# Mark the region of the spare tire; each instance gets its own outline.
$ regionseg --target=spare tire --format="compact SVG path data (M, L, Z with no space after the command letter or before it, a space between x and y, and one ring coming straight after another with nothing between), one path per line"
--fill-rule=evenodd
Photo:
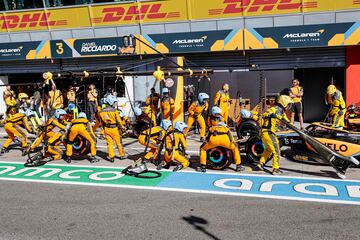
M262 139L258 136L252 136L254 137L250 137L248 141L246 142L245 147L245 151L247 155L251 160L255 162L259 162L260 159L265 150L265 146L261 140ZM267 161L271 160L272 159L272 155L271 155Z
M237 126L236 130L238 138L241 139L245 137L247 137L258 136L259 134L260 128L257 122L251 119L248 119L243 121Z
M72 145L73 149L73 156L82 156L86 155L90 153L90 144L86 139L81 136L77 136L74 140Z
M214 147L216 148L209 149L207 152L207 164L209 168L216 170L222 170L228 167L231 163L230 158L230 154L231 154L229 150L221 147Z

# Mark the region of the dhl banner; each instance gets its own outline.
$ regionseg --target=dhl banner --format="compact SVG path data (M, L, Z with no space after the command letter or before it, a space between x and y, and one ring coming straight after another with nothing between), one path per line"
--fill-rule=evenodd
M190 19L198 19L231 18L249 16L274 15L289 14L293 14L307 12L316 12L327 11L346 10L360 8L360 0L210 0L190 0Z
M33 10L17 12L4 12L0 13L0 32L12 32L78 28L82 28L104 26L116 26L146 23L160 23L195 20L233 18L247 16L277 15L286 14L293 14L307 12L315 12L345 10L360 8L360 0L159 0L157 1L146 1L100 5L85 5L74 7L70 7L52 8L44 10Z
M103 5L89 5L77 7L48 9L44 10L38 10L22 12L6 12L0 13L0 32L9 32L30 31L54 29L61 29L78 28L102 26L115 26L144 23L170 22L187 20L187 5L185 0L162 0L160 1L153 1L111 4Z
M18 60L71 58L136 54L158 54L154 49L163 53L178 54L201 52L235 51L239 50L268 49L310 47L321 47L355 45L360 45L360 22L354 23L327 24L317 25L307 25L286 27L264 28L254 28L214 31L175 33L163 34L135 35L147 44L144 44L139 41L135 41L135 47L125 47L124 38L120 37L104 38L82 39L48 40L30 42L10 43L0 43L0 60Z

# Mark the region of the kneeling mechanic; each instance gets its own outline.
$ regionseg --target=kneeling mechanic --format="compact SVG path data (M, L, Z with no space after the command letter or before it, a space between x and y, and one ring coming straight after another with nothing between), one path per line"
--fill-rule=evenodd
M72 144L73 144L76 137L83 137L84 139L90 143L90 155L88 159L92 163L100 161L96 158L96 138L91 126L91 125L84 112L80 112L82 113L79 113L78 118L71 121L71 124L67 125L66 144L66 156L65 161L69 163L71 162L71 157L73 153L73 148Z
M233 159L236 166L236 172L243 171L246 169L241 165L241 159L239 150L235 143L234 138L230 130L224 122L222 122L222 110L218 107L213 107L211 113L210 122L211 120L211 127L209 128L209 132L205 143L202 144L200 148L200 162L201 166L197 170L202 172L206 172L207 155L207 151L213 148L218 147L222 147L232 152Z

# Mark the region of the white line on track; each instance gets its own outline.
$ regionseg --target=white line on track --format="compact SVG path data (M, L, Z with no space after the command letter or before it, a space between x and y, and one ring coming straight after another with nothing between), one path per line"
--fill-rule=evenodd
M360 183L360 180L352 180L336 179L324 177L323 178L315 177L310 177L288 176L277 176L275 177L271 175L254 174L242 173L233 172L235 173L223 172L221 172L213 170L209 170L205 173L198 172L189 170L182 170L179 172L183 172L197 174L206 174L208 173L220 175L230 175L247 176L254 177L275 178L286 178L297 179L318 180L329 180L337 182L353 182ZM72 167L77 167L82 168L80 167L95 168L99 168L110 169L119 168L123 169L127 166L106 166L86 165L64 164L51 163L46 164L48 165L59 166L67 167L71 166ZM6 161L0 161L0 163L22 164L20 163L22 162ZM172 170L164 169L160 170L166 172L172 172ZM156 171L156 168L150 167L148 167L149 170L153 170Z
M222 195L235 196L240 196L262 198L285 200L303 201L312 202L317 202L339 204L360 205L360 202L352 201L333 200L313 198L315 199L296 197L274 196L257 194L239 193L223 192L204 190L182 189L175 188L155 187L142 186L124 185L100 184L96 183L70 182L72 181L61 182L50 180L40 180L24 179L2 178L0 176L0 180L10 181L27 182L46 183L68 185L90 186L97 187L101 187L124 188L130 189L151 190L169 191L176 192L196 193L205 194Z

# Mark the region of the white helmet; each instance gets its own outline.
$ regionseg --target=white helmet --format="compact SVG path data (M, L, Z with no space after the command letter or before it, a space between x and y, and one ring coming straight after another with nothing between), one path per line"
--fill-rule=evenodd
M81 112L79 113L77 118L79 119L82 118L87 119L87 117L85 113L83 112Z

